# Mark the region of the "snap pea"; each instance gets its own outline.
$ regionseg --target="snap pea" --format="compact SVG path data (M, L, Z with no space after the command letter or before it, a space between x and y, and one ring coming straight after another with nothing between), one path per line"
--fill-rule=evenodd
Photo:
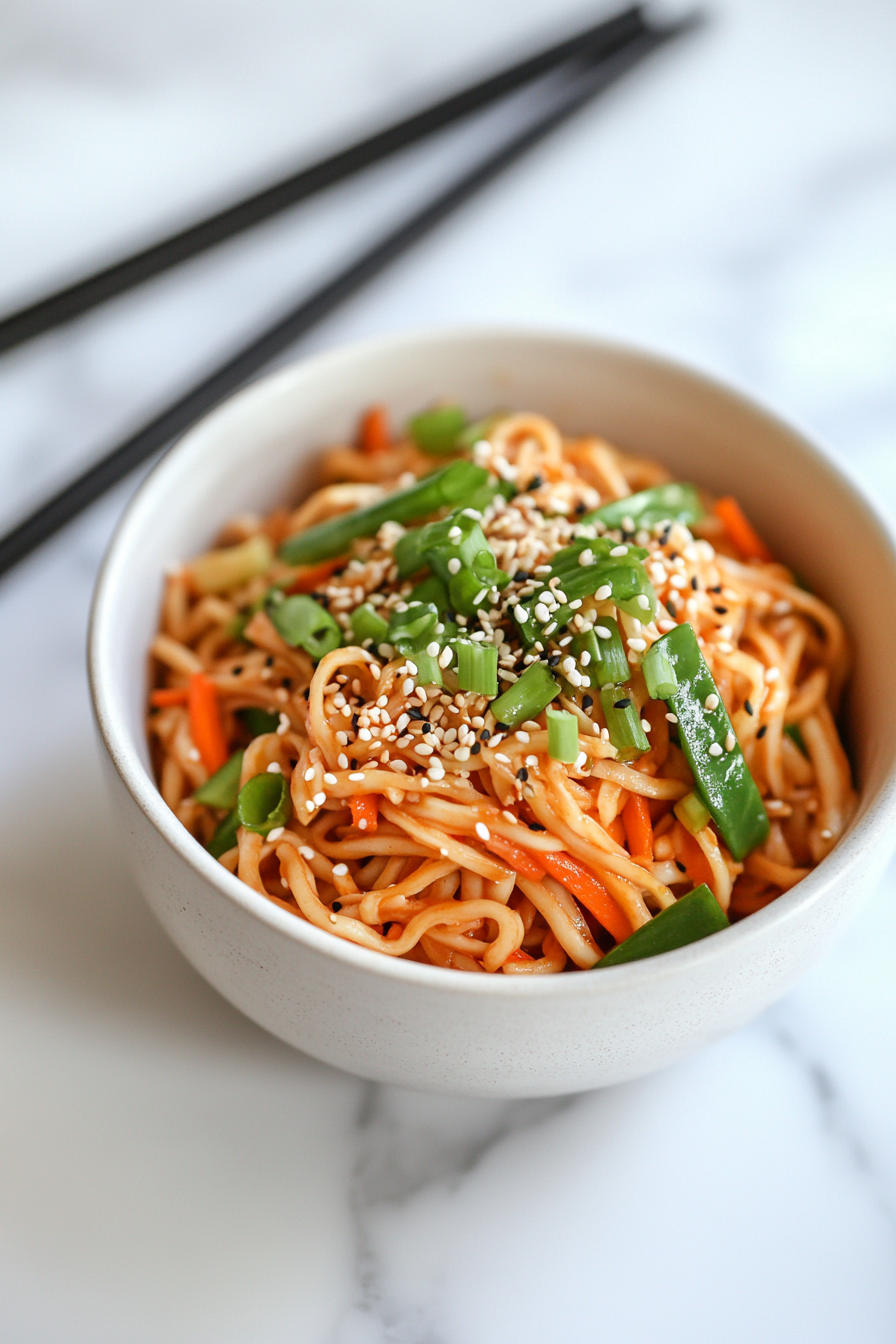
M617 748L617 758L624 762L643 755L651 748L642 726L640 717L632 697L630 688L625 685L602 687L600 694L601 704L606 722L611 744Z
M281 773L264 772L249 779L239 792L235 810L239 825L266 836L270 830L284 825L289 818L291 807L289 790L285 776Z
M346 553L356 538L374 536L385 521L392 521L408 524L446 507L464 503L471 493L486 483L489 473L468 461L457 461L425 477L406 489L394 492L375 504L340 515L299 532L286 540L280 548L280 558L292 565L311 563Z
M238 715L253 738L257 736L273 732L277 729L279 722L279 714L265 710L259 707L248 707L242 710L238 711Z
M700 649L693 628L684 622L658 640L645 655L644 663L649 664L659 656L654 650L664 650L674 670L679 687L670 695L663 697L677 718L679 739L702 799L734 859L740 861L769 835L769 822L762 800L732 729L731 722ZM706 708L710 696L714 709Z
M226 763L195 791L193 797L195 801L215 808L230 809L235 805L239 789L239 783L243 757L243 753L241 749L232 755Z
M596 621L594 630L586 633L590 637L587 646L592 655L590 667L594 669L592 675L599 687L623 684L630 677L631 671L622 641L617 621L610 617L601 617ZM573 639L573 649L577 647L577 641L587 636L579 636Z
M431 408L411 418L408 425L409 435L424 453L439 456L449 455L457 451L459 447L458 440L467 425L467 416L461 407L456 405L448 405Z
M237 833L240 823L235 806L220 823L206 846L208 852L216 859L237 845Z
M624 498L603 505L583 517L582 523L601 522L608 529L618 529L631 522L631 531L652 527L660 522L677 521L689 526L703 517L704 511L696 488L690 483L673 482L649 488Z
M705 884L701 884L654 917L649 923L643 925L599 961L595 969L599 969L659 955L702 939L728 927L729 921L710 890Z

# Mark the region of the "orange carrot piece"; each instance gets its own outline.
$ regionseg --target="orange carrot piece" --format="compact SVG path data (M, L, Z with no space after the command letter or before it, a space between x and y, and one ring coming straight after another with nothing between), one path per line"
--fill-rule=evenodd
M344 566L347 562L347 557L340 557L333 560L329 560L316 565L309 565L300 567L290 585L284 590L287 595L291 595L312 592L326 582L336 570Z
M647 800L641 795L632 793L623 811L622 816L630 854L635 857L649 861L653 861L653 830Z
M505 966L510 963L533 962L535 958L521 948L515 951L508 956L503 964Z
M545 852L541 856L547 871L576 897L610 933L617 942L623 942L633 931L626 916L597 877L581 863L565 852Z
M390 439L388 412L386 407L380 404L369 408L361 420L359 430L359 446L362 452L369 454L375 453L389 447Z
M706 883L712 890L713 875L707 858L697 841L680 822L676 822L673 844L676 858L684 864L688 878L697 886Z
M744 513L737 500L732 495L717 499L712 510L722 522L731 541L744 560L756 559L769 564L773 559L772 554Z
M510 867L523 876L535 881L540 881L545 875L546 869L534 856L500 835L491 835L485 846Z
M392 922L385 936L387 940L396 941L402 937L404 932L403 926L397 922Z
M156 708L161 708L187 704L188 694L187 688L157 688L150 693L150 704Z
M615 842L624 847L626 840L625 830L623 820L621 815L617 815L606 829L608 833Z
M368 834L372 834L377 830L378 822L379 799L377 794L352 796L349 800L353 824L356 828Z
M215 773L229 758L221 720L216 686L204 673L193 673L190 678L187 700L192 740L202 759L203 763L210 774Z

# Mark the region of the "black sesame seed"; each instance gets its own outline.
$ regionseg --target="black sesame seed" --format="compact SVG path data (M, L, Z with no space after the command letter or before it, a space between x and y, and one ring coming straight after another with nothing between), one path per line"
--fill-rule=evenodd
M720 615L724 615L728 613L728 608L723 606L717 605L712 608L714 612Z
M574 511L577 516L582 516L587 510L587 506L583 501L579 501L576 505Z
M679 552L673 550L669 555L670 560L677 560Z
M750 701L746 700L744 703L744 708L748 715L753 716L754 710Z
M699 586L697 577L696 575L691 578L690 584L693 590L697 591Z
M273 655L269 655L265 661L265 666L269 668L273 666L274 662L274 658Z
M530 577L529 572L523 569L518 569L513 576L513 582L522 584L528 581Z
M490 738L491 734L487 728L483 728L478 735L483 742L487 742Z
M722 592L722 588L720 584L707 589L707 591L718 594Z
M589 695L584 695L582 702L582 706L585 711L589 711L592 707L594 702L592 697Z
M312 598L322 606L325 610L329 610L330 599L325 593L315 592L311 594Z
M633 701L628 697L624 697L615 702L613 707L620 710L629 708Z
M531 821L527 821L526 824L529 829L534 832L545 832L546 827L537 822Z
M481 742L476 741L471 748L471 755L477 755L481 752L482 746Z
M757 733L757 739L763 738L767 731L767 725L762 725Z
M674 603L671 599L667 599L666 605L670 614L674 619L677 615L677 609Z
M676 866L681 873L685 873L686 869L684 864L677 860L675 860Z
M549 667L556 667L559 663L561 658L561 654L555 653L548 656L547 660Z
M521 767L516 773L516 778L524 782L528 780L529 774L527 767Z
M422 721L424 718L423 712L416 706L414 706L407 711L410 719L415 720Z
M540 474L536 474L529 482L525 488L527 492L539 489L544 483L544 479Z
M342 903L337 900L333 900L331 908L333 911L338 913L342 908Z
M356 711L352 716L351 722L353 731L356 732L358 731L359 723L359 715Z
M231 674L234 676L238 676L242 674L244 668L240 665L234 667Z
M495 728L496 732L505 733L509 731L509 725L500 721L496 721Z
M288 690L292 688L292 679L288 677L284 677L282 680L282 686Z
M303 692L303 698L307 701L310 695L310 687L307 687Z
M351 758L350 762L350 766L353 771L356 771L358 768L358 760L355 758Z

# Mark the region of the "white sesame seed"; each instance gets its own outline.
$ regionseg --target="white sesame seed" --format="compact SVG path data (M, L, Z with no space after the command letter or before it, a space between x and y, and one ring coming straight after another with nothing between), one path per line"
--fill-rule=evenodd
M360 728L358 734L359 740L367 742L372 740L372 734L368 728Z
M732 752L736 744L736 738L733 731L729 731L725 740L725 750L728 752Z
M512 764L511 759L504 754L500 752L495 752L495 759L500 762L504 764Z
M486 825L481 822L477 822L475 826L475 832L478 838L485 842L490 841L490 833Z
M327 796L326 793L321 791L314 795L313 800L315 806L319 807L323 805L326 801Z
M426 646L426 652L428 656L435 658L439 656L440 651L440 645L435 640Z
M299 849L299 854L305 859L310 861L316 857L315 851L310 846L301 846Z
M532 771L538 764L538 756L526 756L526 764Z
M676 724L679 722L678 717L673 713L670 712L665 715L666 720L671 723Z
M659 630L663 633L667 633L676 628L676 622L669 619L661 619L658 623Z
M709 753L711 756L718 757L723 754L723 749L719 744L714 742L709 747Z
M337 763L341 769L347 769L349 764L348 758L344 753L340 753L337 758Z
M594 558L593 552L590 548L586 548L579 554L578 563L583 566L591 564Z
M610 584L605 584L598 588L595 594L596 600L604 600L609 599L612 595L612 588Z
M525 623L529 617L529 611L519 605L516 605L513 609L513 615L515 620L520 624Z
M439 852L442 857L448 857L450 851L446 848L442 847Z
M628 554L629 549L627 545L619 545L612 548L609 553L610 556L615 558L625 556Z
M267 767L267 773L276 774L283 774L282 768L278 762L271 762Z
M514 737L519 741L523 743L528 744L530 740L530 737L528 732L520 730L520 731L515 732Z
M553 621L545 627L544 632L545 636L550 636L557 628L557 622Z
M607 627L600 625L596 625L594 628L597 636L603 639L609 639L613 636L611 630Z
M390 769L400 773L406 773L408 768L406 762L400 759L397 759L389 762Z
M335 925L338 923L338 916L334 913L331 912L329 915L329 919L332 924Z
M456 760L463 762L469 759L471 754L470 748L466 746L462 746L457 748L454 754Z
M588 650L584 650L579 657L579 665L586 668L590 663L591 659L591 655Z
M767 684L773 683L779 680L781 675L779 667L771 667L766 669L764 678Z
M440 668L445 669L452 663L453 657L453 653L450 647L447 647L439 654L438 661Z
M425 743L419 743L414 748L415 753L422 756L428 756L433 754L433 747L428 745Z
M637 605L643 609L649 610L650 604L649 597L643 594L637 595Z
M192 761L197 762L201 759L200 754L197 748L193 747L187 752L188 758Z
M551 570L551 565L540 565L535 567L533 574L540 575L550 574Z
M363 781L365 776L363 772L358 771L349 774L348 779L353 782Z
M271 829L266 836L266 841L273 843L281 838L285 830L285 826L280 826Z
M457 557L452 557L448 562L447 568L450 574L455 575L461 570L461 560Z
M649 721L645 719L641 719L641 726L645 734L649 734L652 730L652 726Z
M716 694L712 693L707 696L704 702L704 708L708 711L714 711L719 706L719 698Z
M418 672L418 666L409 659L406 662L406 671L412 675L410 676L416 676Z
M456 541L461 539L462 535L462 531L459 526L455 525L448 531L448 539L451 541Z
M372 662L369 666L369 671L374 680L379 680L381 674L381 670L378 664Z
M323 783L330 785L334 785L338 783L337 777L333 774L328 772L323 775Z
M402 687L402 691L405 696L410 696L413 692L415 685L411 677L404 680Z
M306 800L305 807L309 812L313 812L315 810L315 806L314 802L310 800Z
M339 877L346 876L349 870L347 864L343 863L334 864L332 871L333 875Z
M305 782L309 782L314 779L315 773L314 767L308 767L305 771L303 777Z
M629 638L628 642L629 648L637 652L644 652L647 647L646 640L639 638Z
M820 831L820 837L825 840L833 839L833 833L830 829L826 828Z

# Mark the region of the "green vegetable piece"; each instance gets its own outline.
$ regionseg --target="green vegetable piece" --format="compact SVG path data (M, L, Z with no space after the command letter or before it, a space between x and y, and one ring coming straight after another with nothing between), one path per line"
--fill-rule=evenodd
M443 681L438 656L434 656L427 653L425 648L419 648L412 651L405 649L400 651L416 668L415 679L418 685L442 685Z
M441 613L448 609L449 603L447 588L443 581L436 575L430 575L419 583L410 594L409 602L432 603Z
M667 483L638 492L632 495L603 505L585 516L581 522L590 523L598 520L608 529L622 528L625 519L631 522L633 531L643 528L650 528L661 522L678 521L688 526L700 520L704 515L698 492L691 483Z
M641 756L649 750L650 745L642 727L640 718L627 685L603 687L600 693L601 702L611 743L617 748L617 758L624 762Z
M429 642L439 618L439 611L433 603L425 602L410 603L405 611L393 611L387 629L387 639L403 653L419 646L424 646ZM403 645L408 645L407 651Z
M399 578L406 579L424 569L427 563L425 552L425 541L426 527L419 527L408 530L397 542L394 549L394 557L398 570Z
M460 510L444 519L408 534L399 542L395 552L400 574L416 572L425 561L446 587L451 608L469 616L485 603L490 589L505 587L511 577L499 569L494 555L478 521Z
M243 757L243 753L240 749L232 755L226 763L203 784L193 795L195 801L215 808L232 809L237 799Z
M535 718L559 694L560 688L544 662L539 661L530 665L511 686L489 705L496 721L512 729L528 718Z
M258 736L276 731L279 724L279 714L270 712L258 707L249 707L237 712L240 718L253 738Z
M308 594L298 594L276 601L272 598L268 606L268 613L273 624L285 642L294 647L302 647L316 662L342 644L342 631L332 616Z
M363 644L365 640L372 640L376 645L386 639L388 626L386 621L371 604L365 603L354 610L350 617L353 635L358 642Z
M676 816L692 835L696 835L708 825L711 819L710 813L697 793L692 791L677 801L673 809Z
M247 829L267 836L270 830L284 826L289 817L291 808L289 789L285 776L281 773L266 773L255 776L248 780L239 793L235 810L239 823Z
M465 508L483 512L497 495L501 495L505 500L512 500L518 492L516 487L511 481L500 480L491 480L470 495L465 504Z
M405 490L394 492L375 504L340 515L304 530L287 539L280 548L280 558L290 565L312 563L344 554L355 539L375 535L384 522L393 521L406 525L436 512L441 508L464 504L468 497L488 481L488 472L467 461L457 461L423 478Z
M459 450L458 441L467 424L467 413L458 406L435 406L429 411L422 411L408 422L408 432L422 453L431 453L433 457L447 457Z
M613 617L601 617L596 620L594 632L600 660L594 663L595 670L592 675L598 686L602 687L622 684L630 677L631 671L617 622Z
M660 955L702 939L729 927L729 922L709 888L704 883L677 900L675 904L665 909L619 944L599 961L595 970Z
M458 450L470 451L476 442L488 439L492 429L506 416L506 412L493 413L467 425L458 436L457 443Z
M456 644L458 685L460 690L496 697L498 689L497 675L498 653L497 648L492 644L475 643L467 640L458 640Z
M678 682L674 666L664 645L660 641L650 647L643 658L642 667L649 696L653 699L668 699L678 689Z
M665 700L677 717L679 740L695 779L697 789L735 860L740 861L769 835L769 822L761 797L734 735L728 715L689 623L683 623L662 637L653 648L663 645L678 678L678 690ZM716 697L716 709L706 710L706 702L710 695ZM726 742L733 742L732 750L727 750Z
M237 845L237 833L240 823L235 806L228 815L220 823L214 832L206 847L208 852L215 858L219 858L225 853Z
M809 753L799 724L794 723L784 725L784 732L794 743L803 755L808 758Z
M567 711L548 708L546 713L548 732L548 754L552 759L566 763L575 763L579 755L579 742L578 721L575 715Z

